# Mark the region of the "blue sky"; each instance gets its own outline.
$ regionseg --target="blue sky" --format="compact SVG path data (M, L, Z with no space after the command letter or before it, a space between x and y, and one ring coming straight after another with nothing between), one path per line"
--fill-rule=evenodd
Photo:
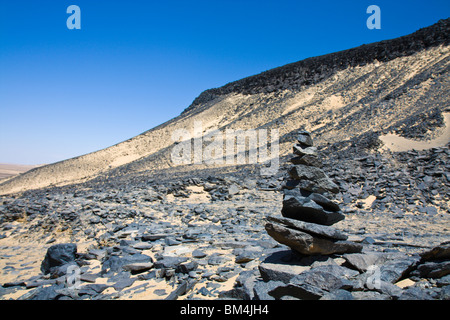
M55 162L108 147L146 131L180 114L202 91L276 67L310 57L355 47L364 44L406 35L450 16L450 1L364 1L263 1L237 0L215 1L166 1L42 0L36 1L2 0L0 4L0 163L37 164ZM374 4L381 8L381 30L370 30L366 27L367 7ZM69 30L66 25L68 5L79 5L81 12L81 30Z

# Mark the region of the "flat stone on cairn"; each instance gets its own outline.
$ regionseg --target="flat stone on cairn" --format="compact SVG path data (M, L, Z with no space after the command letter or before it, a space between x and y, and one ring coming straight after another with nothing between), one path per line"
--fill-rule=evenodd
M331 226L345 218L340 209L339 205L327 197L327 193L339 193L339 187L319 168L320 161L309 132L302 130L298 132L297 142L294 146L293 150L296 155L291 161L294 165L289 171L290 180L286 182L286 187L284 191L283 204L281 213L283 217L268 216L265 228L269 235L277 241L304 255L324 255L350 253L356 253L362 251L362 245L346 240L347 236Z
M318 158L317 152L317 148L313 146L313 141L310 135L307 131L298 131L297 141L298 143L294 145L293 149L294 155L298 155L290 160L294 164L301 164L311 166L316 166L320 168L321 164Z

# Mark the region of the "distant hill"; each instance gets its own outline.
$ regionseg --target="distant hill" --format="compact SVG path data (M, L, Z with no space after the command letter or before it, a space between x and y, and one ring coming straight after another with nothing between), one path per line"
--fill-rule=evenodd
M10 164L6 164L0 163L0 181L7 178L23 173L32 169L41 166L39 165L26 165Z

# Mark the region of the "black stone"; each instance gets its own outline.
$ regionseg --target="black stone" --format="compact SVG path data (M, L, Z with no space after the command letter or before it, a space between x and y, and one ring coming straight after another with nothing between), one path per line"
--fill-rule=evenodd
M53 267L57 267L67 263L75 261L76 258L77 248L76 244L68 243L64 244L57 244L52 246L48 249L45 257L41 265L41 271L45 274L49 273Z

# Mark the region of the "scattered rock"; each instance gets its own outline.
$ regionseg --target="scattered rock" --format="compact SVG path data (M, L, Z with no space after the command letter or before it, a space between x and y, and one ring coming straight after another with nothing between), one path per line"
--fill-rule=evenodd
M138 262L136 263L126 264L122 267L124 271L129 271L133 274L135 274L150 270L153 266L153 263L149 262Z
M76 258L77 248L76 244L68 243L64 244L57 244L52 246L48 249L45 257L41 265L41 271L45 274L49 273L53 267L58 267L67 263L74 262Z
M337 253L347 253L360 252L363 247L359 244L349 241L339 240L333 241L326 238L321 238L302 231L289 228L277 223L266 223L266 230L271 237L283 244L302 254L311 255L319 254L326 255Z

